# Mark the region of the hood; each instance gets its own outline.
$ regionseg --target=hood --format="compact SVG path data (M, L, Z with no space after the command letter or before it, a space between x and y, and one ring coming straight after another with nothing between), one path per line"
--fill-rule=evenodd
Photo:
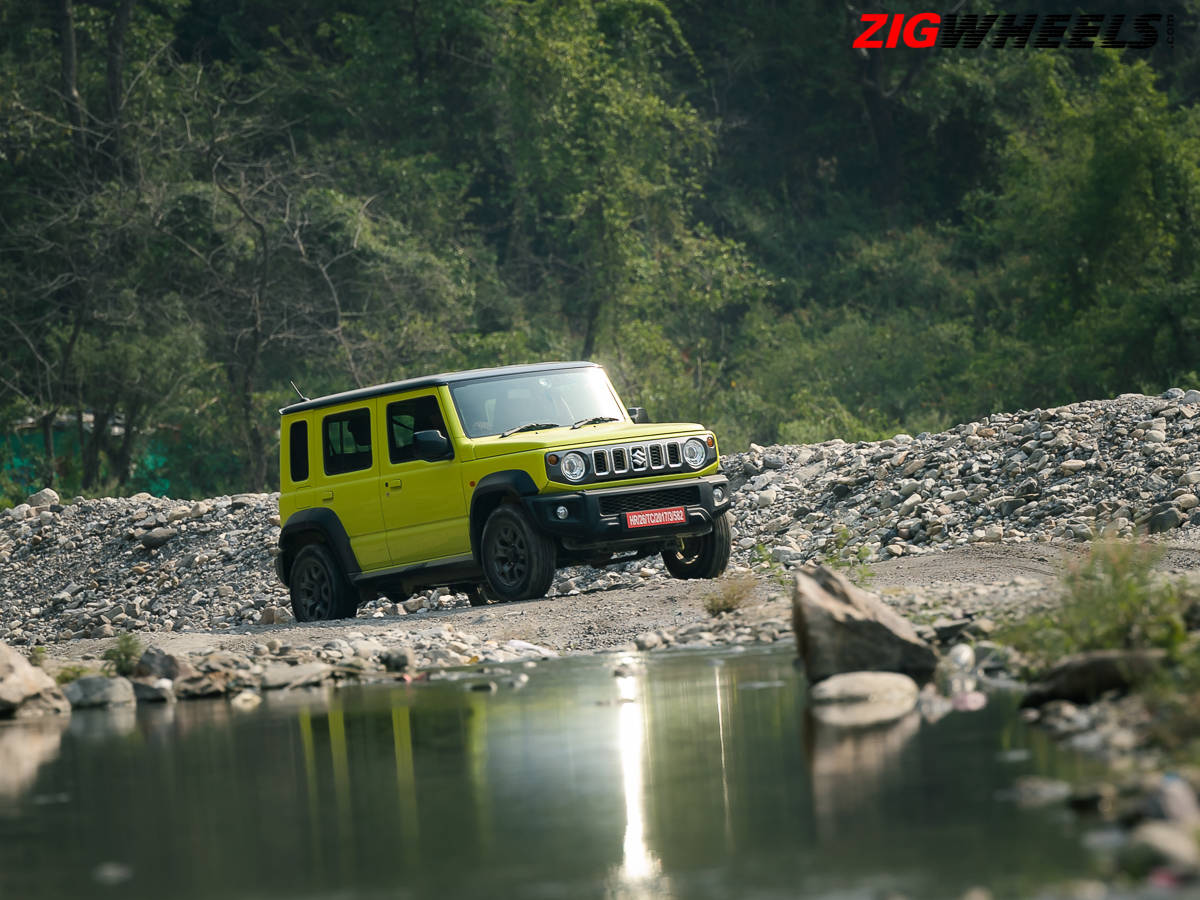
M688 437L707 433L707 429L696 423L665 423L635 424L618 422L596 424L573 429L569 425L535 431L517 433L505 438L494 436L473 439L476 458L486 458L527 451L566 450L591 446L646 440Z

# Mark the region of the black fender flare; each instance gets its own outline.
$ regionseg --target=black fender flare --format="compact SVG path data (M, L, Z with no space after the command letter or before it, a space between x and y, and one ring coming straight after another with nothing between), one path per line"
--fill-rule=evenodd
M520 470L505 470L489 474L479 481L471 497L470 508L470 539L472 554L476 562L480 563L480 545L483 528L487 518L506 496L526 497L537 495L539 490L532 478L527 472Z
M348 577L358 573L361 569L355 556L347 532L334 510L323 508L302 509L290 516L282 528L279 537L279 572L281 580L287 586L292 562L299 547L311 542L314 538L328 546Z

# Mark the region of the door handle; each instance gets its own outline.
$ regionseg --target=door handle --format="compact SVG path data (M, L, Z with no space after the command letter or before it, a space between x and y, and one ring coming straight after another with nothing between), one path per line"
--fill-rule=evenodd
M385 487L392 489L400 489L402 486L402 479L393 479L385 482Z
M328 501L333 499L334 495L333 490L325 491L321 496L321 501Z

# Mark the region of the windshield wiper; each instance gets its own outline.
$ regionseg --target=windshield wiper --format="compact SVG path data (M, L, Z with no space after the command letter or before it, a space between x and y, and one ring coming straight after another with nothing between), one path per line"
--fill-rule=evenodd
M529 423L519 426L517 426L501 433L498 437L504 438L516 433L547 428L561 427L558 423Z
M585 425L621 421L617 418L608 416L594 416L579 420L572 425L572 429L577 429Z

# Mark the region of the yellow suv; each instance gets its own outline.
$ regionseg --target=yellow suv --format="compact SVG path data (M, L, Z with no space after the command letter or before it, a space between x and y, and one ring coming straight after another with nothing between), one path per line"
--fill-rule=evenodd
M302 621L353 617L359 604L382 594L399 601L415 590L439 586L469 593L473 604L544 597L558 567L582 564L601 566L661 553L667 569L677 578L715 578L725 570L730 556L729 487L719 468L715 436L696 424L649 424L642 409L623 407L603 368L587 361L492 368L422 377L307 400L282 408L279 577L289 589L296 618Z

